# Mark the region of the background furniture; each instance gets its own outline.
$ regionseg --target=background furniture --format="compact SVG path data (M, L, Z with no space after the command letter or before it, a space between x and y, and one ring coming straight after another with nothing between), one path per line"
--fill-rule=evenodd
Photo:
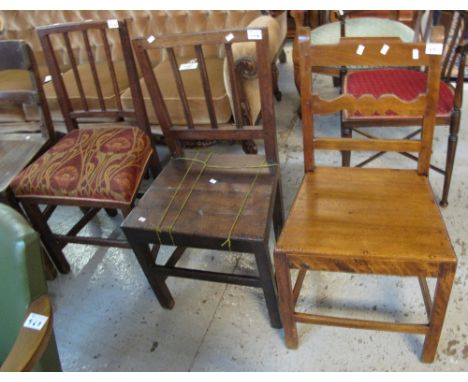
M0 203L0 243L2 250L0 257L0 268L2 272L0 283L0 309L2 317L0 331L0 371L28 371L32 369L39 371L62 371L53 332L53 325L52 308L42 270L40 254L40 242L37 234L20 214L8 206ZM32 312L47 316L48 320L42 329L38 331L23 327L24 320Z
M45 79L50 74L42 47L36 35L36 28L45 25L68 22L81 22L86 20L103 21L113 19L128 20L130 37L158 37L172 33L197 32L227 29L235 27L268 27L270 35L270 58L274 63L286 35L286 15L283 11L274 18L261 15L260 11L141 11L54 10L50 11L0 11L0 15L5 21L3 39L23 39L30 44L38 60L41 77ZM223 51L220 45L205 49L206 56L210 58L207 67L211 82L216 83L214 107L220 121L227 122L231 120L233 113L230 107L232 103L232 95L229 89L224 86L227 81L227 74L223 68ZM254 90L258 83L254 80L250 81L252 65L251 56L248 49L243 56L234 51L234 59L238 70L244 73L242 77L244 102L247 106L250 113L246 111L246 117L255 120L260 109L259 99ZM80 65L87 61L87 49L78 36L69 40L76 62L80 67L85 92L95 101L98 97L93 86L93 75L89 67ZM80 95L76 86L69 56L63 39L54 44L58 64L69 84L69 95L73 102L79 101ZM209 124L208 113L202 102L201 107L196 107L200 102L199 87L189 85L186 90L189 103L194 105L193 116L196 123ZM52 82L48 81L44 86L54 121L62 121L63 117ZM174 88L170 87L163 90L171 115L175 122L180 121L182 108L173 92ZM123 108L132 107L131 95L124 71L116 71ZM24 118L28 120L37 118L33 110L16 110L1 115L2 121L11 121ZM22 73L8 73L9 81L5 81L6 76L0 76L0 87L14 88L26 82ZM89 43L99 67L105 59L104 46L100 38L90 38ZM165 75L170 75L170 67L166 55L159 57L153 57L152 65ZM152 109L148 93L142 83L144 101L147 107L150 122L153 126L159 124L157 118ZM181 62L189 61L195 57L192 49L177 49L174 54ZM114 96L113 87L103 87L103 98L110 102ZM119 41L111 38L110 45L112 53L118 52Z
M154 146L143 102L126 22L117 21L111 26L105 21L62 24L39 28L39 34L46 56L68 132L61 140L19 174L13 181L11 186L16 198L20 200L34 227L41 235L42 240L60 272L66 273L71 269L61 249L68 243L75 243L110 246L129 247L125 240L107 239L77 235L102 208L120 210L125 217L131 210L142 178L148 166L155 177L161 168ZM53 234L46 222L58 204L80 207L85 215L65 234ZM80 75L80 68L74 60L70 41L71 37L81 37L86 48L95 89L98 96L95 100L84 89L88 85ZM65 42L79 94L79 100L71 98L68 89L67 73L61 73L53 44L60 40ZM116 76L118 70L122 78L125 74L133 96L134 110L124 110L119 97L119 85ZM100 38L104 45L105 61L98 65L89 43L91 38ZM118 60L109 43L111 33L115 41L121 41L120 46L114 46L113 50L120 50L123 58ZM78 126L80 121L106 118L110 123L98 123ZM111 87L116 97L104 99L102 87ZM49 206L44 212L39 209L40 203Z
M362 11L346 11L341 14L336 11L339 16L340 20L324 24L312 30L310 38L311 44L315 45L324 44L337 44L341 37L397 37L406 42L416 41L419 37L420 24L422 12L418 12L414 19L412 28L396 19L391 19L380 17L347 17L354 16L362 16ZM295 37L293 49L294 75L296 87L300 92L299 75L299 57L297 36ZM338 79L340 75L340 65L335 68L326 68L314 69L318 73L328 74ZM290 11L298 28L304 24L304 11ZM336 86L341 83L334 79ZM388 15L392 16L391 11Z
M0 199L19 210L17 203L9 188L11 181L30 161L55 140L55 135L47 103L45 98L41 80L39 76L35 59L30 47L23 41L16 40L10 41L0 41L0 77L4 72L21 71L25 73L28 83L25 87L8 90L0 90L0 110L28 106L35 107L40 118L38 123L32 123L33 127L24 128L25 122L16 124L16 129L8 133L0 132L0 160L2 171L0 175Z
M169 309L173 307L174 301L165 282L168 276L180 277L258 287L263 289L272 327L281 327L277 305L276 292L268 244L272 220L276 236L280 232L283 221L283 214L279 162L276 141L275 120L269 54L269 36L267 28L261 28L253 42L247 29L241 29L189 34L164 35L151 44L145 39L134 40L135 51L167 143L173 157L136 206L123 222L122 227L154 292L163 307ZM192 110L187 101L184 78L186 74L181 70L173 52L183 47L190 47L196 51L201 85L208 110L214 110L212 84L207 75L207 60L202 47L223 44L226 54L227 69L233 93L234 124L223 124L218 121L214 112L210 112L210 126L199 126L193 121ZM259 274L255 276L214 272L176 267L185 247L254 253ZM236 49L250 48L253 44L255 51L255 59L259 85L257 89L260 98L262 123L254 126L248 125L242 115L239 93L239 85L232 52ZM234 155L202 152L184 156L182 140L230 140L258 139L264 142L265 155ZM150 55L161 50L167 50L186 122L183 126L177 126L173 122L161 91L161 85L165 80L151 66ZM178 247L167 263L160 265L155 262L160 245L174 245Z
M445 171L433 165L431 168L444 176L444 185L440 205L445 207L448 203L448 196L454 164L460 124L467 45L465 38L467 31L466 16L464 12L456 11L439 11L436 24L445 26L445 32L439 100L437 108L436 121L437 125L449 126ZM401 68L390 68L355 72L346 75L342 92L358 97L364 94L371 94L376 97L386 94L394 94L399 98L409 100L424 92L427 74L418 68L414 70ZM372 137L368 132L362 132L359 128L376 126L380 127L405 126L419 125L420 119L411 116L397 115L390 110L381 115L360 115L359 113L343 111L342 116L342 136L350 137L353 131ZM355 166L360 167L381 156L384 152L379 152ZM343 158L343 165L350 166L350 152L345 152ZM450 82L454 71L458 76L454 87ZM419 159L411 154L404 152L402 155L414 160ZM410 135L417 135L421 130L417 130ZM432 18L432 11L428 17Z
M298 347L297 322L379 330L409 332L426 335L421 358L424 363L434 361L453 282L457 260L428 179L440 75L440 55L425 55L425 43L402 44L392 39L362 39L344 40L336 45L310 45L310 29L304 28L300 30L301 96L303 126L305 175L275 249L275 264L281 315L287 347L294 348ZM398 323L296 312L295 308L307 270L379 275L410 276L419 280L428 318L428 324ZM403 101L392 95L376 98L370 95L356 98L349 94L326 100L312 92L311 72L317 67L343 65L363 66L372 65L398 66L415 65L428 67L426 93L411 102ZM345 109L368 115L386 110L391 106L396 113L423 115L421 140L388 140L376 139L364 140L314 137L314 116L333 113ZM412 151L420 153L417 170L317 167L313 154L320 149L332 150L389 151ZM427 277L437 277L437 283L432 300L426 280ZM292 287L290 269L299 269L296 285ZM437 28L431 41L442 42L442 31ZM380 51L385 43L390 48L385 56ZM361 55L355 53L360 44L366 46ZM415 48L419 51L419 58L412 59Z

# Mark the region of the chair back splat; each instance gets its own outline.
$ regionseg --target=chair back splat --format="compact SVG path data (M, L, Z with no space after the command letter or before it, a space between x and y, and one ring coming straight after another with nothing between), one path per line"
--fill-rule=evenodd
M392 151L396 152L407 151L419 153L418 174L427 175L429 169L436 109L439 89L440 67L441 56L425 54L425 43L402 43L396 39L367 38L363 39L347 38L342 40L338 49L333 49L326 45L310 45L310 39L307 28L301 28L299 42L300 48L301 90L301 104L303 116L305 172L313 171L315 166L314 153L315 149L382 151ZM311 78L310 74L314 67L332 66L372 66L383 65L392 67L401 66L426 66L428 70L428 77L426 93L419 95L414 101L405 101L393 95L384 95L378 98L366 94L358 98L349 94L343 95L331 100L325 100L313 93ZM343 110L369 115L376 113L384 113L388 110L407 115L418 115L423 117L423 133L420 141L414 140L397 140L373 139L361 140L346 138L314 138L314 126L313 115L317 115L334 113ZM431 39L432 43L441 43L443 36L443 28L434 28ZM383 54L382 49L386 45L387 53Z
M135 61L132 50L126 21L114 20L106 21L91 21L44 26L37 29L38 34L45 53L46 61L53 79L53 83L68 132L76 128L81 119L101 118L107 118L118 121L129 119L135 120L139 128L151 136L150 127L142 97ZM127 86L131 88L134 110L129 110L123 107L120 96L123 91ZM86 58L79 60L75 56L76 46L85 46ZM66 78L60 69L64 62L71 67ZM90 44L91 38L96 44ZM78 61L87 61L78 65ZM92 46L98 46L93 51Z
M261 33L262 38L257 40L250 40L246 30L226 30L215 32L178 35L167 35L159 36L155 41L149 42L144 38L133 40L134 48L148 88L155 111L159 120L169 148L173 156L181 156L183 151L181 141L194 140L245 140L260 139L265 141L265 154L268 162L277 163L278 159L276 144L274 107L273 102L271 65L268 65L269 55L267 28L258 29ZM251 70L259 78L262 124L254 126L244 118L246 105L241 102L240 73L236 70L232 52L232 45L238 43L250 43L256 45L257 65ZM232 93L233 124L221 124L217 122L207 65L207 58L204 53L203 46L224 45L225 55L225 62L229 75L230 86ZM171 65L174 80L181 103L186 124L182 126L173 123L161 89L161 80L153 69L152 58L155 54L167 58ZM209 125L196 126L193 121L192 114L186 94L186 86L191 86L184 78L184 71L198 69L210 121ZM178 62L173 50L185 47L193 52L190 56L195 58L186 63Z

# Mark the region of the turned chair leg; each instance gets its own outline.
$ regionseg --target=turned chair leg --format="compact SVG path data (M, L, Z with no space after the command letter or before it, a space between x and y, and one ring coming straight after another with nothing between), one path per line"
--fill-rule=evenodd
M448 197L452 176L457 146L458 140L458 136L460 124L460 110L453 110L451 117L450 126L450 130L448 140L446 164L442 197L440 203L441 207L446 207L448 204Z
M294 319L294 307L291 278L288 259L286 254L279 252L275 252L275 264L276 278L278 291L280 315L284 330L286 346L291 349L296 349L298 346L298 342L297 325Z
M429 330L426 335L421 358L422 362L429 363L433 362L436 356L436 352L440 337L447 308L455 274L456 264L442 264L439 268L439 273L436 288L434 295L432 310L430 317Z

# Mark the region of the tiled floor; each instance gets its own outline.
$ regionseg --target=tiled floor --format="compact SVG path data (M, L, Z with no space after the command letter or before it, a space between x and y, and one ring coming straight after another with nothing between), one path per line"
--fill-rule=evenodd
M459 261L456 279L436 361L430 365L422 364L418 359L422 344L422 336L306 325L299 325L300 345L298 351L285 348L282 331L270 328L262 292L258 289L182 279L169 279L168 283L176 302L174 309L168 312L160 307L131 251L118 249L98 249L94 247L70 246L65 251L73 270L67 275L62 275L48 284L55 311L55 332L63 368L67 371L341 371L399 370L404 371L468 370L468 299L467 243L468 203L468 146L467 111L465 107L449 206L442 211ZM361 306L367 307L374 317L403 320L424 318L424 309L417 281L363 276L344 276L315 272L307 277L300 302L300 307L328 311L333 306L336 312L356 316L370 316ZM284 99L276 105L277 124L285 205L287 212L298 188L303 172L301 125L295 114L299 102L292 78L291 48L287 45L288 63L280 65L280 86ZM254 271L254 261L247 255L195 250L190 250L181 262L185 267L196 265L221 271ZM116 217L114 222L104 213L99 215L93 230L118 235L115 225L122 218ZM446 144L446 129L439 128L435 139L434 162L442 162ZM440 195L442 176L432 173L430 177L436 195ZM54 219L55 224L68 224L68 210L62 208ZM320 118L318 129L331 125L338 126L337 117ZM338 164L339 156L327 154L318 157L320 161ZM330 78L317 78L315 83L332 91ZM414 166L413 162L395 156L390 160L403 166ZM238 150L232 146L217 149ZM166 256L171 248L163 248Z

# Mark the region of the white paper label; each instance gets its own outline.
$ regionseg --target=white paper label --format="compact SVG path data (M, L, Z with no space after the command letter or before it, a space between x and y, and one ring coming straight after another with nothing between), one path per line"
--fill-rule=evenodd
M359 44L356 51L356 54L361 55L362 55L365 49L365 46L361 44Z
M231 33L229 33L229 34L225 36L225 40L229 42L234 39L234 35Z
M48 320L48 318L49 317L34 313L30 313L28 317L26 319L23 325L23 327L24 327L35 330L40 331Z
M342 16L344 15L344 11L342 10L338 10L339 15Z
M146 220L146 218L142 216L138 218L138 221L141 222L145 222Z
M186 63L182 64L179 66L179 70L181 71L188 70L192 70L197 68L198 67L198 63L196 59L194 59Z
M109 19L111 20L107 20L107 25L109 29L114 29L119 28L118 20L116 19Z
M51 75L46 75L44 78L43 83L47 83L47 82L51 81L52 77Z
M25 140L30 140L31 137L28 135L26 137L25 135Z
M426 46L425 53L429 55L442 55L443 49L443 44L441 43L427 43Z
M156 40L156 37L154 35L150 35L147 39L147 42L151 44L152 43Z
M216 184L217 182L217 180L213 178L212 178L208 181L212 184Z
M258 29L248 29L247 32L247 36L249 40L262 40L262 30Z
M413 60L418 60L419 58L419 49L416 48L412 50L412 56Z
M386 55L390 48L387 44L384 44L381 49L380 52L382 55Z

